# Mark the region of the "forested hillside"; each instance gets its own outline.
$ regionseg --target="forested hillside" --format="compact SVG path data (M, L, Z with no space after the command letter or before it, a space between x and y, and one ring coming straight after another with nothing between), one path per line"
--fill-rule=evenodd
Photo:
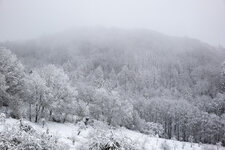
M34 122L38 122L42 117L47 120L61 122L72 121L75 115L80 118L88 117L105 122L113 126L123 126L129 129L136 130L146 134L157 134L161 137L171 139L171 138L183 141L210 143L215 144L219 142L225 143L225 66L225 49L221 47L213 47L207 44L194 39L167 36L153 31L145 30L132 30L97 28L82 28L53 35L27 41L18 41L1 43L0 56L0 103L5 108L8 115L17 118L24 117Z

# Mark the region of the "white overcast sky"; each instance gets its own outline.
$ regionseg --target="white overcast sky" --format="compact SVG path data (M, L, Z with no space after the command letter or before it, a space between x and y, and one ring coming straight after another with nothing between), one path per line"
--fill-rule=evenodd
M185 36L199 39L203 41L216 46L221 45L225 46L225 0L0 0L0 41L10 40L27 39L62 31L68 29L76 27L89 26L117 27L122 28L145 28L158 31L170 35L181 36Z

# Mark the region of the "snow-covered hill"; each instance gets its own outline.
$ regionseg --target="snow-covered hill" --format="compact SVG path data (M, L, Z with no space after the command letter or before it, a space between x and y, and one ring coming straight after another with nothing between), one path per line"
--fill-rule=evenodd
M169 140L161 138L153 137L140 133L123 128L116 128L118 129L113 129L113 134L119 137L127 137L136 145L140 146L139 149L149 150L204 150L225 150L225 148L224 147L220 147L213 145L202 144L194 143L182 142L174 140ZM89 126L86 128L81 129L79 125L75 125L70 123L64 123L64 124L52 122L47 122L45 127L42 127L42 125L33 123L28 121L23 121L26 123L30 125L38 132L46 132L46 130L49 130L49 133L57 137L59 142L67 144L69 149L72 150L79 150L81 146L85 144L90 140L89 135L95 131L93 127ZM18 120L10 118L6 120L5 125L14 125L19 123L19 120ZM1 133L4 129L4 125L0 125L0 131ZM80 131L81 131L79 135L76 134ZM166 148L164 149L163 148L163 144ZM74 138L75 142L73 144L73 140Z

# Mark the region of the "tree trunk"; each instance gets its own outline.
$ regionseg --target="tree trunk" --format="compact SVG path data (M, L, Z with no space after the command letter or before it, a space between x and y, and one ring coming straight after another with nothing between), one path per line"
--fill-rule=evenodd
M32 121L32 113L31 115L32 111L31 109L32 105L30 103L29 108L29 120Z
M36 103L36 110L35 121L37 124L39 115L40 109L40 105L39 107Z
M68 114L66 113L63 120L63 124L64 122L65 124L66 118Z
M52 118L52 110L50 110L49 116L50 114L49 119L51 122Z
M43 107L45 106L41 107L41 117L42 117L46 118L43 116L45 107Z

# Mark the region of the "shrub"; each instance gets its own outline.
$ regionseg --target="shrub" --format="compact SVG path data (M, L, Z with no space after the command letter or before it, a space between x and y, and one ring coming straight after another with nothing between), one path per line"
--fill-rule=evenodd
M216 150L216 148L214 146L210 145L203 145L202 150Z
M89 144L89 149L92 150L98 150L96 149L105 150L109 150L107 149L116 150L138 150L138 146L134 144L136 143L132 141L132 140L127 137L121 137L121 135L117 135L112 131L114 130L110 130L106 131L95 131L92 135L92 137Z
M66 145L61 143L56 143L54 139L55 139L54 136L48 134L44 132L42 133L40 133L35 130L30 126L26 124L22 123L23 124L19 123L20 124L14 124L12 125L6 124L4 128L4 131L0 133L0 149L15 150L13 149L26 150L49 150L53 149L56 150L65 149Z
M0 116L0 124L4 124L5 123L6 115L3 113L1 113Z
M116 131L105 124L97 121L95 124L93 129L91 133L90 131L88 142L84 144L83 143L83 147L79 149L99 150L142 150L138 148L141 147L135 142L130 139L129 137L124 136L123 137L121 133L117 133L113 132Z
M143 125L143 127L141 131L142 132L149 135L153 135L154 136L155 135L162 136L162 135L164 131L163 126L161 124L152 122L145 122Z
M162 144L161 142L161 147L160 145L161 150L171 150L170 146L168 145L166 141L165 140Z

